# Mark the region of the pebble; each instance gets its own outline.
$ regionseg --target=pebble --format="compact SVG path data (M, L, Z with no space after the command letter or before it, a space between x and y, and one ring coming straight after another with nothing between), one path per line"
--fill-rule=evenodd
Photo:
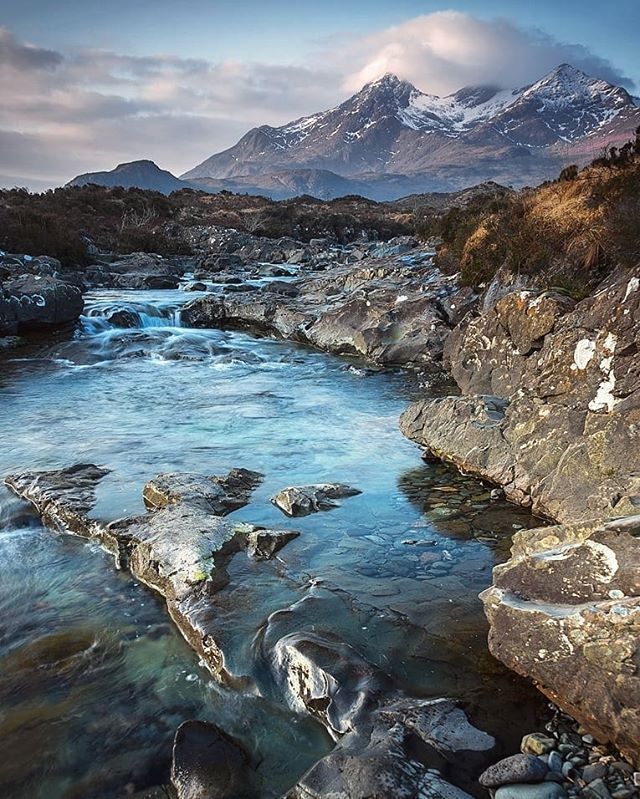
M606 777L607 769L606 764L598 762L585 766L582 772L582 778L586 783L590 783L597 779Z
M486 769L478 780L482 786L488 788L495 788L506 784L539 782L543 780L548 772L548 766L537 757L527 754L517 754L503 759Z
M604 781L600 778L591 782L583 789L582 794L586 799L611 799L611 795Z
M548 761L547 761L549 769L556 772L561 772L562 770L563 761L561 755L556 751L551 751L548 756Z
M555 739L540 733L532 733L527 735L522 739L521 746L521 751L526 754L532 754L536 755L547 754L556 748L556 743Z
M494 799L564 799L566 792L561 786L553 782L543 782L535 784L517 784L503 785L495 791Z

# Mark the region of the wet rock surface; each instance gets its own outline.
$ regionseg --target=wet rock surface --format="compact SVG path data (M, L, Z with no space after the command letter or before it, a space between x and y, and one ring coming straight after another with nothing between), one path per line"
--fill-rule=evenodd
M34 505L46 523L98 541L114 555L118 564L128 568L135 577L161 594L166 600L169 613L184 636L215 674L226 678L223 656L211 632L210 624L215 615L212 598L228 581L226 567L231 557L241 551L260 559L271 557L298 533L287 530L270 530L245 523L228 522L220 516L247 503L260 478L257 473L246 470L233 470L224 477L208 477L192 474L160 475L145 486L144 496L151 510L143 516L127 518L104 524L87 516L95 501L95 487L108 471L92 465L82 464L62 470L47 472L31 472L7 477L5 481L8 487Z
M344 736L333 751L313 767L287 795L288 799L318 799L330 796L339 799L386 799L391 796L406 799L417 797L446 797L452 799L469 799L470 795L462 786L470 787L479 765L487 762L494 747L494 738L470 725L463 711L450 700L417 700L401 699L373 712L361 728Z
M171 775L171 781L177 799L249 799L252 795L249 776L250 772L248 755L239 744L212 724L203 721L192 720L182 723L176 733L173 749Z
M450 308L458 306L456 314L473 304L475 296L456 286L455 282L441 274L431 263L432 253L417 250L406 256L388 256L376 261L367 261L356 267L335 266L318 276L301 277L293 283L294 289L283 293L268 284L251 292L240 294L213 294L193 300L183 309L182 320L186 326L236 328L275 335L338 354L359 356L380 364L421 365L437 365L441 360L446 337L453 325Z
M75 322L82 312L84 303L80 289L52 276L23 274L0 283L0 335L12 334L44 328L60 327Z
M317 484L313 485L288 487L279 492L272 498L272 502L288 516L305 516L315 512L332 509L338 505L334 500L357 495L361 493L358 489L342 484Z

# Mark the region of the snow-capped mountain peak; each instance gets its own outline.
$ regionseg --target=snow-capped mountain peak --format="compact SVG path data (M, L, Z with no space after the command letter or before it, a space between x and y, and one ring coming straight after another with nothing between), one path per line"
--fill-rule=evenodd
M182 177L190 179L209 178L222 179L281 173L285 170L320 170L333 172L341 178L367 178L371 175L389 175L391 180L400 175L437 174L441 185L448 185L454 175L458 188L466 173L474 180L498 179L510 183L551 176L567 162L569 147L576 152L576 163L590 159L598 147L625 142L640 123L640 111L625 89L592 77L565 63L527 87L511 88L484 85L467 87L445 97L423 92L406 80L389 73L363 86L361 90L332 109L303 117L279 127L262 126L249 131L232 149L213 155Z

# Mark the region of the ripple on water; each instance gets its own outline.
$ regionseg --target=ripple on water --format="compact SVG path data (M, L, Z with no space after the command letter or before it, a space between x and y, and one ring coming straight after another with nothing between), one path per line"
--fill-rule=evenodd
M55 468L84 460L112 469L99 487L95 516L108 519L143 511L141 487L160 471L222 473L238 465L266 474L250 505L234 514L239 520L302 531L274 563L254 563L239 554L229 566L231 580L215 601L219 636L231 673L248 677L254 692L231 691L213 682L174 629L157 597L123 573L116 572L109 556L82 540L44 530L25 505L3 490L0 499L0 728L5 756L0 767L0 794L47 799L113 797L127 785L140 789L166 780L173 732L185 718L212 720L249 747L264 779L259 795L278 796L331 745L325 733L313 722L286 709L269 670L269 647L282 636L301 629L337 635L386 672L400 688L418 696L452 695L463 699L478 720L512 746L541 707L534 694L487 655L485 620L476 594L490 583L490 568L505 555L513 529L535 523L524 511L491 499L485 487L440 465L420 465L417 449L401 436L396 420L416 386L408 375L373 370L290 344L228 331L193 331L176 326L184 294L172 292L96 292L90 296L80 334L37 353L37 358L8 363L0 390L1 469ZM351 483L363 491L331 512L287 521L269 499L285 485L327 481ZM134 321L137 327L117 327L106 318L120 311L119 324ZM500 696L499 719L493 713L496 694Z

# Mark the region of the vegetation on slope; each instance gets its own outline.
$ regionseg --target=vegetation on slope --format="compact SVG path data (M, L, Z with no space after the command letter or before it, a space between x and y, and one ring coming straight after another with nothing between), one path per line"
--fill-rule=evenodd
M81 263L87 259L87 244L94 243L100 250L124 253L138 251L156 252L165 255L189 252L184 240L184 228L198 225L228 227L268 237L292 236L304 241L317 237L325 237L344 243L355 240L364 232L369 236L384 239L413 232L412 212L357 197L346 197L327 202L304 196L280 202L261 197L220 192L214 195L187 189L175 192L168 196L148 190L87 186L54 189L41 194L31 194L24 189L0 190L0 246L7 251L53 255L67 264Z
M450 271L460 271L462 283L479 286L490 280L499 269L529 276L537 285L563 288L577 296L584 295L618 264L633 266L640 262L640 128L636 140L620 149L611 148L608 153L581 170L574 166L567 167L556 180L515 194L498 197L479 197L463 208L453 208L443 214L427 217L420 222L419 231L424 238L436 234L444 241L439 253L440 265Z

